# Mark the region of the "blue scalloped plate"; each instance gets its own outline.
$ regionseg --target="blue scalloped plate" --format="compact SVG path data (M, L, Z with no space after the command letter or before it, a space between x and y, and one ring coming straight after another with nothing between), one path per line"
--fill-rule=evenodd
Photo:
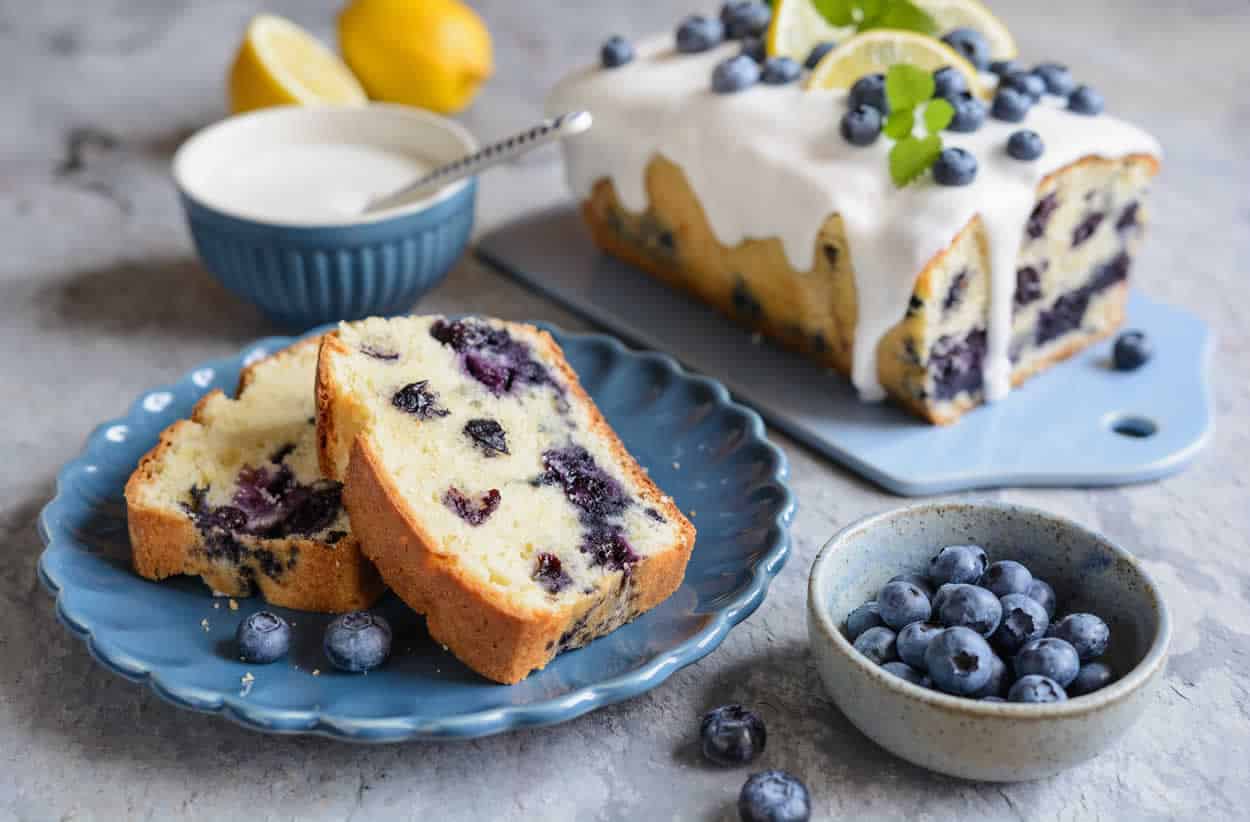
M206 363L175 384L139 396L126 416L103 423L91 434L84 453L60 470L56 495L39 517L46 548L39 564L40 577L57 598L57 614L104 666L130 679L148 683L157 694L178 706L221 714L248 727L278 733L309 733L360 741L478 737L521 727L558 723L650 690L677 670L705 656L759 606L789 553L788 528L794 509L785 456L767 440L758 414L732 402L719 382L685 373L669 356L631 351L607 336L570 334L551 328L584 385L630 449L683 510L693 511L699 537L682 586L667 602L617 632L557 658L548 668L511 687L480 679L428 638L422 621L389 594L378 607L391 620L396 636L392 657L383 668L363 676L334 672L319 651L327 616L293 611L283 613L295 626L295 640L289 658L268 666L247 666L233 657L232 636L239 620L262 605L258 599L241 601L236 612L192 578L150 583L130 571L123 488L126 478L166 425L188 414L197 399L216 387L231 393L243 364L289 344L293 338L273 337L249 345L237 356Z

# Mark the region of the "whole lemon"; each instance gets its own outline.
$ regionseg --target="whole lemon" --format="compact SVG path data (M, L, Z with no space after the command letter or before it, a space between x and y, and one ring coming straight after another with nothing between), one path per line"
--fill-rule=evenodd
M342 11L337 22L342 55L371 98L425 108L446 114L466 108L493 70L491 37L479 15L459 0L352 0Z

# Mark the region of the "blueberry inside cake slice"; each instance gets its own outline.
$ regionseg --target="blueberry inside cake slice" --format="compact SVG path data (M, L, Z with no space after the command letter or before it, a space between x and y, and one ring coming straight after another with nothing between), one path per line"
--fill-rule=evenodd
M178 574L199 575L216 593L246 597L259 590L266 600L282 607L340 613L370 606L385 589L375 570L361 552L342 503L342 483L322 477L318 464L313 390L319 341L314 338L272 355L244 370L236 400L216 390L199 401L190 419L178 421L163 432L157 446L143 458L125 488L134 567L142 576L157 580Z
M318 423L324 472L344 480L344 499L365 550L389 585L413 609L426 615L430 634L476 672L502 683L517 682L564 650L582 646L662 602L680 585L694 540L694 528L630 456L582 388L552 337L536 328L493 320L411 317L344 324L322 344L317 383Z

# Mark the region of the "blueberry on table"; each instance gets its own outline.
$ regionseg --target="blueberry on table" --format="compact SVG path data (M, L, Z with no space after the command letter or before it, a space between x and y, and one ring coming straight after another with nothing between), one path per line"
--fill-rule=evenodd
M881 616L878 603L874 601L860 606L851 612L847 619L847 630L848 638L853 642L869 628L878 627L884 627L885 623Z
M948 99L968 91L967 81L963 74L950 66L945 66L933 72L933 76L935 87L934 96Z
M998 598L986 588L969 584L956 584L944 598L936 614L936 620L947 628L959 626L970 628L983 637L989 637L998 627L1002 617L1002 606Z
M1045 676L1031 674L1023 676L1014 683L1008 693L1008 701L1023 703L1045 703L1065 701L1068 697L1062 686L1054 680Z
M676 46L678 51L684 53L697 53L709 50L723 41L724 37L724 26L719 20L701 15L692 15L681 22L676 31Z
M239 658L245 662L255 664L266 664L271 663L287 654L290 645L291 631L289 624L280 616L268 611L257 611L241 621L236 630L236 639Z
M1040 136L1034 131L1025 129L1014 132L1009 137L1006 149L1009 156L1015 159L1023 161L1032 161L1040 157L1044 151L1044 144Z
M1086 662L1101 656L1106 650L1109 640L1110 631L1105 622L1096 615L1089 613L1074 613L1064 617L1052 626L1049 632L1050 636L1067 642L1073 647L1082 662Z
M1053 618L1057 602L1055 591L1051 585L1045 581L1034 577L1027 591L1026 595L1040 604L1046 611L1048 618Z
M1090 116L1099 115L1105 107L1105 101L1101 94L1088 86L1083 85L1076 88L1068 97L1068 109L1075 113Z
M919 622L914 622L907 625L898 632L896 639L896 653L902 662L920 671L926 671L925 653L931 641L943 630L942 626L933 623Z
M761 73L759 64L749 56L740 54L719 63L715 68L712 77L712 88L716 93L727 94L742 91L759 81Z
M845 113L840 124L840 132L843 138L850 144L861 147L873 144L881 133L882 125L882 116L879 110L867 105L859 105Z
M1058 96L1066 96L1071 93L1075 86L1075 81L1070 71L1066 66L1056 63L1042 63L1034 68L1033 73L1042 79L1048 93Z
M984 103L969 92L965 92L947 100L955 110L947 129L957 133L971 133L976 131L983 125L988 113L988 109Z
M931 584L927 577L922 574L916 573L903 573L893 577L887 582L896 582L900 581L910 583L921 589L926 595L931 598L934 592Z
M837 45L832 41L822 41L813 46L803 64L805 69L814 69L819 62Z
M1038 102L1046 91L1046 84L1043 78L1032 72L1018 71L1001 77L999 88L1011 88L1026 94L1034 102Z
M1053 637L1045 637L1026 642L1017 653L1013 662L1016 675L1022 677L1032 674L1040 675L1051 679L1065 687L1076 677L1080 664L1080 660L1074 647L1065 640Z
M797 62L790 58L782 56L767 58L764 63L761 75L762 82L771 85L783 85L797 80L801 73L801 68Z
M929 561L928 575L933 584L941 586L947 583L964 584L976 584L988 567L988 559L983 549L974 545L953 545L944 547Z
M1151 359L1153 353L1151 345L1144 332L1133 330L1122 333L1118 336L1113 347L1113 364L1116 370L1129 371L1139 368Z
M862 76L851 87L848 100L849 106L852 110L864 105L877 109L883 115L890 113L886 92L885 74L875 73Z
M990 48L987 40L978 30L965 27L950 31L942 37L942 41L959 53L966 59L979 71L985 71L990 66Z
M744 784L738 797L738 809L741 822L807 822L811 816L810 798L807 788L796 776L783 770L771 770L752 775Z
M893 661L883 664L883 669L894 675L914 684L924 687L929 686L926 678L922 673L911 666L901 661Z
M767 31L771 17L771 11L766 4L757 0L732 0L723 4L720 14L720 20L724 27L726 36L731 39L740 39L747 36L759 36Z
M946 628L930 642L925 655L926 668L935 687L944 692L955 695L968 696L978 692L988 683L993 672L993 653L987 642L976 631L963 627Z
M1006 664L998 654L993 654L990 661L991 665L991 671L990 676L985 685L970 696L980 699L990 696L1002 696L1011 681Z
M999 626L991 636L991 644L1003 653L1011 656L1018 652L1027 642L1044 637L1049 621L1045 608L1038 602L1024 594L1012 593L1001 598L1002 616Z
M347 672L360 672L370 670L382 664L390 654L392 633L389 623L382 617L363 611L356 611L336 617L326 629L323 646L324 652L334 667Z
M879 593L877 601L880 614L886 625L893 629L898 630L914 622L922 622L929 619L931 612L931 606L928 596L917 586L909 582L897 581L887 583Z
M896 643L896 632L886 627L874 627L866 630L853 643L855 649L876 664L881 665L897 658Z
M766 743L766 728L759 715L736 703L716 708L704 715L701 724L701 743L704 756L718 765L735 766L749 763L764 751Z
M1001 88L996 93L991 106L991 114L996 119L1008 122L1019 122L1024 120L1033 104L1032 97L1014 88Z
M1109 665L1103 662L1088 662L1081 666L1077 675L1067 688L1068 695L1074 697L1091 693L1104 687L1113 680L1113 673Z
M621 36L615 35L606 40L601 49L600 55L602 65L606 68L614 68L622 66L634 60L635 53L632 44Z

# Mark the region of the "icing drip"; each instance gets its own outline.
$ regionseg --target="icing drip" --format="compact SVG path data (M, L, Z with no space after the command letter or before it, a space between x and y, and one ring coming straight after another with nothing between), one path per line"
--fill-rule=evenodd
M865 148L851 146L838 135L838 121L846 106L846 91L804 90L800 84L754 87L736 94L713 94L709 87L713 66L741 49L733 42L697 55L676 54L670 33L640 43L633 63L610 71L594 66L574 73L558 84L547 103L550 113L587 108L595 117L594 129L564 142L567 176L574 195L585 200L598 180L609 178L624 208L640 213L648 206L644 169L657 153L681 166L719 242L731 247L749 239L779 238L791 267L801 272L813 268L819 229L831 214L841 214L852 256L859 302L854 342L852 379L863 400L883 399L874 356L881 337L904 316L918 273L979 213L990 243L991 289L985 382L987 399L999 399L1010 390L1009 336L1017 257L1039 182L1048 174L1088 155L1161 154L1157 142L1142 130L1109 116L1087 117L1066 112L1053 97L1034 107L1024 122L1015 125L990 119L974 134L943 133L944 144L965 148L977 157L980 171L972 185L950 189L926 181L898 190L889 179L887 157L891 142L884 138ZM1047 148L1040 160L1025 163L1009 158L1004 149L1010 133L1023 127L1038 132Z

